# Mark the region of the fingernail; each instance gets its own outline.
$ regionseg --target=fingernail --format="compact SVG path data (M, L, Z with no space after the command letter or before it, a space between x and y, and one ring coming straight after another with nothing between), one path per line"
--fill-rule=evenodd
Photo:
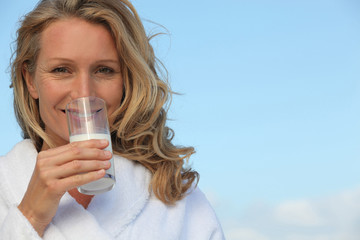
M100 143L101 141L101 144L107 144L108 142L109 141L105 139L101 139Z
M110 157L111 156L111 152L109 151L104 151L104 155L107 157Z

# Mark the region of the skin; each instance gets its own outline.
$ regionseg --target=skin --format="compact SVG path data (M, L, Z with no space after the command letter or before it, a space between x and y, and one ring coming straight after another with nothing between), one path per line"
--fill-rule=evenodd
M45 143L38 155L35 168L27 190L18 208L30 222L38 233L43 236L44 231L56 213L61 198L67 191L82 204L86 208L91 200L91 196L82 195L74 189L79 186L101 178L105 175L105 170L110 167L111 153L103 150L109 143L105 140L92 140L70 143L68 134L65 110L65 105L73 99L86 96L96 96L105 100L109 116L120 104L123 92L123 83L120 70L120 63L115 44L110 34L105 27L75 18L59 20L51 24L41 33L40 44L40 50L34 73L29 73L24 65L23 73L29 92L34 99L39 99L40 115L45 124L45 132L56 142L57 147L50 149Z

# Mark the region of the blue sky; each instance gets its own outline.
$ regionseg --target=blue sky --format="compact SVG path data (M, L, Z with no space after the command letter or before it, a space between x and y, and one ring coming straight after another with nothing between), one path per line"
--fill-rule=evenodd
M136 0L132 1L143 20L151 20L166 27L168 34L154 38L153 44L159 57L168 69L173 90L182 94L173 98L169 124L176 131L175 144L195 146L197 152L191 160L192 166L201 173L200 186L211 201L223 225L227 239L271 240L276 239L358 239L360 210L357 204L360 199L359 169L360 103L360 2L353 0L275 0L271 1L257 0L190 1ZM6 72L10 55L10 42L14 40L17 19L35 5L36 1L30 0L4 2L1 12L0 65L1 130L3 134L0 147L0 154L4 154L21 138L12 110L11 92L8 88L10 75ZM144 22L148 31L167 32L149 22Z

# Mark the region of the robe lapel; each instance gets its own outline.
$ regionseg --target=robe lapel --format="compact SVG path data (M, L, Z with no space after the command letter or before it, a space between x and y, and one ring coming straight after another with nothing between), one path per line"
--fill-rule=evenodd
M137 216L145 206L149 198L149 185L151 178L151 174L146 168L139 164L121 157L115 155L116 183L112 190L103 194L97 195L93 198L88 208L88 210L98 221L103 228L114 237L118 236Z
M66 193L61 200L58 210L55 216L52 221L53 226L59 229L66 239L71 240L85 239L90 240L98 240L96 239L109 240L113 238L109 234L105 232L98 222L96 218L73 199L70 194Z

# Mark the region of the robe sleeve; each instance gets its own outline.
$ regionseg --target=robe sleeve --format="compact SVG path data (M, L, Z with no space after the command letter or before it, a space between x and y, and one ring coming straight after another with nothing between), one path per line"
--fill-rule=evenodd
M0 204L1 221L0 224L0 239L19 240L40 240L42 239L35 230L30 223L17 207L18 206L12 206L8 209L2 204Z

